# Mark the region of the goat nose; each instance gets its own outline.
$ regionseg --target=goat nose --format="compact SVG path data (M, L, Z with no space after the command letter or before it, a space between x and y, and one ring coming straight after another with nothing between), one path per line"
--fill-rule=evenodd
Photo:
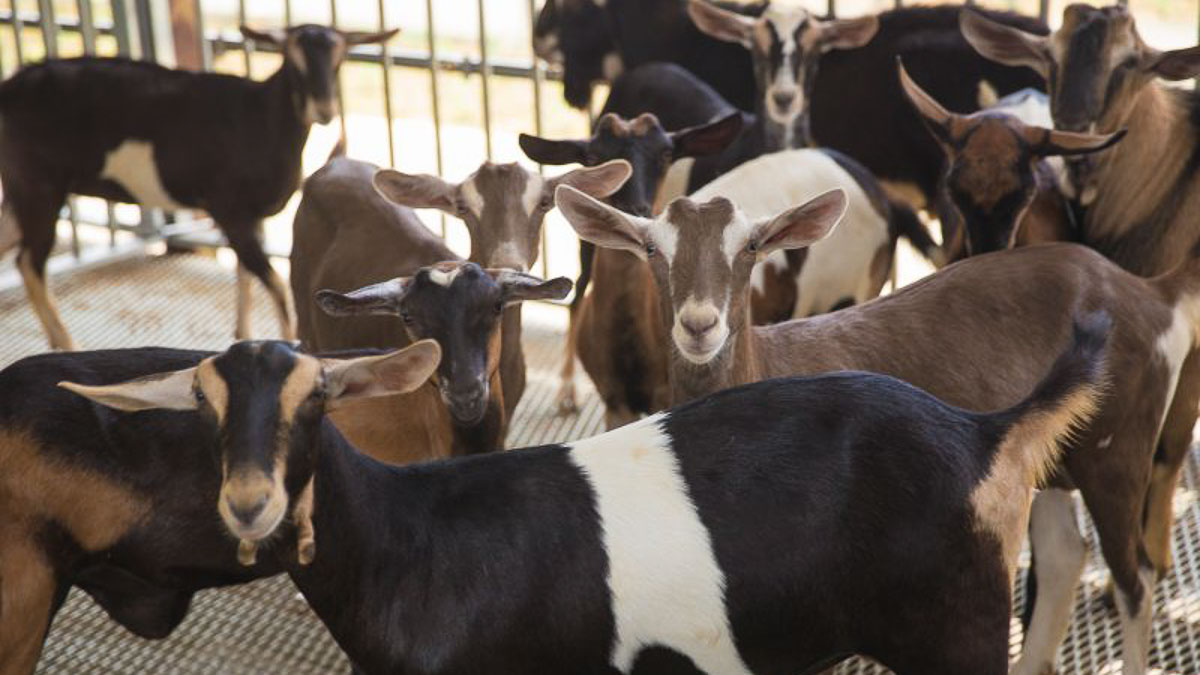
M784 110L790 109L796 96L794 91L777 91L772 94L772 97L777 108Z
M239 522L248 525L252 524L263 511L268 501L269 496L265 494L258 499L248 503L231 498L227 498L227 503L230 511Z
M690 317L681 319L681 323L686 331L693 337L699 337L715 328L719 317L713 314L696 317Z

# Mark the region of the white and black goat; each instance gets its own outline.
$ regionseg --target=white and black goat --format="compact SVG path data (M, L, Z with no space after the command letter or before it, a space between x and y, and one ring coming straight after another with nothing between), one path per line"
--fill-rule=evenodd
M1056 459L1059 440L1097 406L1109 320L1102 314L1086 317L1044 378L1014 407L987 415L955 409L898 380L859 372L775 380L729 390L588 440L398 468L381 465L357 452L322 418L322 407L338 389L315 360L280 342L236 347L211 360L209 368L81 391L116 407L195 407L222 442L222 463L234 475L249 469L267 492L298 498L300 487L312 481L317 554L310 566L299 566L286 536L277 550L295 582L353 662L362 672L652 674L708 672L724 675L807 672L859 652L871 656L903 675L1002 674L1007 671L1011 581L1034 486ZM222 509L222 520L237 537L271 537L267 528ZM413 380L401 367L371 371L364 388L382 376ZM410 369L428 375L431 363Z

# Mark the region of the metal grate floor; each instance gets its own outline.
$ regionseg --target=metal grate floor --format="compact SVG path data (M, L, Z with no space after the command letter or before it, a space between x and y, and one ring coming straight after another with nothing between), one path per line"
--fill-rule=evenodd
M199 593L185 622L171 637L155 642L134 637L112 622L86 595L74 591L53 625L37 672L136 674L167 672L185 674L315 673L346 672L349 666L332 640L283 576L243 586ZM221 349L232 337L234 292L233 271L199 255L173 255L129 260L53 278L64 319L81 348L150 345ZM1155 674L1194 675L1200 672L1200 503L1200 463L1194 452L1176 496L1175 571L1157 586L1151 662ZM528 387L512 425L508 443L513 447L585 437L602 429L603 412L586 382L579 382L583 408L579 416L558 416L554 405L566 312L559 307L533 306L526 311L526 346L529 368ZM1081 516L1092 553L1083 577L1071 630L1060 654L1060 673L1113 675L1120 672L1120 646L1116 614L1103 606L1100 597L1108 574L1100 560L1094 532L1086 516ZM44 338L20 288L0 291L0 367L44 349ZM256 286L254 324L257 335L274 335L275 321L265 294ZM839 675L886 672L857 659L836 669ZM1019 623L1014 619L1012 654L1019 650Z

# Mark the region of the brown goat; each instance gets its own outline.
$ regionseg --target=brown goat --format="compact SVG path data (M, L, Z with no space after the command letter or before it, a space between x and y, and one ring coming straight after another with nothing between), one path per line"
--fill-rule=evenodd
M1109 148L1124 136L1124 131L1103 135L1059 131L1028 125L1012 114L987 110L967 115L952 114L916 84L900 64L899 75L904 92L947 157L946 168L938 193L938 215L945 231L955 232L956 239L945 243L947 258L952 261L974 255L1037 243L1075 241L1080 239L1069 208L1046 157L1088 154Z
M755 260L777 249L808 245L824 236L840 217L845 201L836 190L770 219L750 223L728 200L717 198L701 204L678 198L655 220L633 217L564 187L557 196L559 206L580 235L598 245L625 250L648 260L657 282L664 332L670 333L670 377L674 404L729 387L766 378L852 369L882 373L905 379L958 406L983 411L1012 404L1044 373L1071 335L1072 317L1079 311L1107 310L1116 320L1109 358L1113 394L1064 458L1055 486L1078 486L1098 528L1106 560L1113 573L1122 620L1126 674L1144 672L1149 646L1153 569L1146 564L1141 518L1158 431L1182 364L1200 329L1200 260L1162 277L1148 280L1132 275L1087 248L1069 244L1049 244L970 258L886 297L826 315L769 326L751 326L748 310L750 273ZM1017 673L1039 673L1053 666L1055 650L1063 637L1085 552L1067 500L1044 501L1042 512L1034 514L1033 540L1055 565L1039 568L1039 599Z
M1127 270L1145 276L1162 274L1195 256L1200 237L1200 123L1200 93L1164 86L1157 79L1186 80L1200 75L1200 46L1168 51L1158 50L1144 43L1127 8L1120 5L1098 8L1076 3L1065 8L1061 27L1046 37L997 24L971 10L959 16L965 38L982 54L1004 64L1029 66L1048 80L1052 116L1057 129L1106 133L1128 128L1126 140L1115 150L1068 163L1071 191L1086 210L1081 224L1084 243L1096 249ZM1191 442L1200 404L1200 353L1193 353L1185 360L1155 458L1151 492L1145 511L1148 553L1160 576L1169 569L1174 488Z

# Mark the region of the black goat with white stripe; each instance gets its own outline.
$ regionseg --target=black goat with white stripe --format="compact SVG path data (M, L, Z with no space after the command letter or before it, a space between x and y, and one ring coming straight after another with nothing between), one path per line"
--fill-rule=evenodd
M715 675L812 672L853 653L869 654L899 673L1002 675L1007 669L1011 580L1034 485L1056 458L1058 441L1097 406L1109 321L1103 313L1077 323L1073 342L1027 399L1007 411L980 415L953 408L898 380L862 372L773 380L725 391L589 440L399 468L384 466L356 452L321 417L327 386L312 358L296 353L285 343L263 343L253 352L232 349L211 362L215 374L241 373L236 379L177 378L171 388L136 382L80 391L101 401L153 406L157 400L210 410L224 438L222 462L235 470L265 452L248 428L265 438L308 439L307 448L292 443L273 478L291 496L312 477L317 554L311 566L299 566L286 536L277 549L296 584L357 666L370 673L708 673ZM256 419L255 409L276 409L281 390L302 403L280 418ZM360 387L401 373L390 368L358 381ZM243 537L248 525L221 511L227 526ZM220 408L221 392L242 405Z

